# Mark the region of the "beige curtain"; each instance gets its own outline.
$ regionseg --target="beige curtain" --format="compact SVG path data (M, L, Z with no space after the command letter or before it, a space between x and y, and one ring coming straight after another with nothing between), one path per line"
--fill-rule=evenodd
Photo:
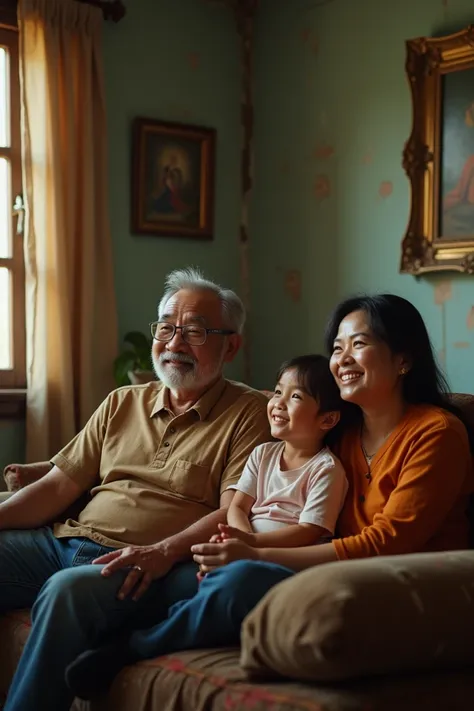
M113 283L112 254L108 214L105 101L101 51L101 10L70 0L19 0L20 66L22 97L23 178L24 183L27 346L27 461L46 460L72 438L113 385L112 365L117 343L116 309Z

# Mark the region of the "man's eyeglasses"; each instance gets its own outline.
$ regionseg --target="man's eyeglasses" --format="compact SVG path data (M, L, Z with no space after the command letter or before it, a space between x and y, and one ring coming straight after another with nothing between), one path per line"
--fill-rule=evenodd
M181 326L166 322L154 322L150 324L150 329L153 339L164 342L171 341L174 337L177 330L180 330L183 340L190 345L197 346L202 345L206 342L208 334L227 335L235 334L235 331L227 329L210 329L192 324Z

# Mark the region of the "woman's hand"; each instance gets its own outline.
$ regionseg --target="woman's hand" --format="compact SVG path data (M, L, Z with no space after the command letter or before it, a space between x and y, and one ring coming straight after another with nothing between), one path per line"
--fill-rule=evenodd
M258 550L238 539L225 539L220 543L208 543L193 545L191 549L194 561L200 565L200 569L204 574L216 568L238 560L259 560L259 555Z

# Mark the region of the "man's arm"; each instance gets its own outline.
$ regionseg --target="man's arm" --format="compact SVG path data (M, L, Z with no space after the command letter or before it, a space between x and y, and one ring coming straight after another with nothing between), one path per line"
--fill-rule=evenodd
M0 530L13 529L23 529L36 528L50 522L58 516L82 494L84 490L74 481L55 465L50 471L38 480L13 494L8 500L0 504Z
M191 558L191 546L196 543L205 541L218 531L219 524L226 522L228 510L234 496L235 490L225 490L220 497L220 508L197 521L186 529L156 544L157 548L162 548L166 556L171 558L174 564L183 560Z
M119 599L125 599L133 590L133 599L138 600L148 588L153 579L165 576L175 564L183 560L192 559L191 546L204 540L208 540L218 529L218 525L226 521L228 507L234 495L234 490L227 490L222 493L220 500L220 508L197 521L186 529L156 544L148 546L129 546L123 549L110 552L96 559L93 563L104 565L101 575L108 576L123 568L131 568L118 594Z

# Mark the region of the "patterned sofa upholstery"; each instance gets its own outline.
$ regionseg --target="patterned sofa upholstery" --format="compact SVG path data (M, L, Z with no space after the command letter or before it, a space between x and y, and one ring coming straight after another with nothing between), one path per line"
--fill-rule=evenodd
M314 684L282 681L261 683L248 679L240 666L238 649L213 649L179 653L139 663L122 671L115 681L108 695L89 704L76 699L72 711L238 711L247 709L255 711L468 711L474 701L474 669L467 669L363 679L348 683ZM0 617L0 708L29 631L30 624L28 611L16 611ZM452 397L461 406L468 417L474 432L474 395L457 395Z

